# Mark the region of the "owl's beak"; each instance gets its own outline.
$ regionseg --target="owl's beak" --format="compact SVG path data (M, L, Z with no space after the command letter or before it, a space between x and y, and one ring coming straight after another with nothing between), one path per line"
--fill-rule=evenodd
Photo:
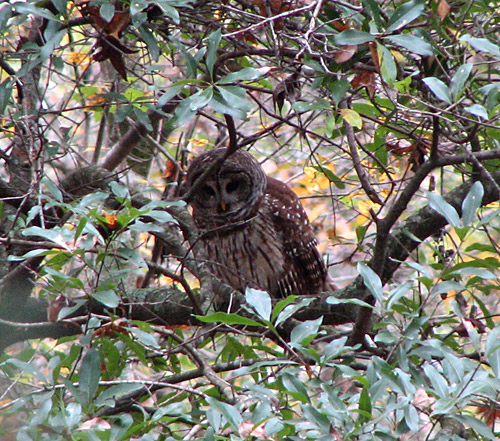
M224 212L226 211L227 207L227 205L225 201L223 200L220 201L220 206Z

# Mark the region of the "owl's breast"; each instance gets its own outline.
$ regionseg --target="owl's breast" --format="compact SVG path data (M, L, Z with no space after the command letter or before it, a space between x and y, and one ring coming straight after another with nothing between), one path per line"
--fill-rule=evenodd
M232 287L242 292L248 287L264 290L275 296L278 291L278 281L283 273L285 260L276 231L269 218L259 214L252 219L234 228L226 228L219 230L208 231L202 237L203 246L212 273Z

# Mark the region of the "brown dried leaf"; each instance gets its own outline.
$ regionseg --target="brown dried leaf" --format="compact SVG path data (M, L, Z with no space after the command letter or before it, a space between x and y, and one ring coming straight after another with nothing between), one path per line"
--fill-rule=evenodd
M354 55L357 51L357 45L346 45L338 49L334 56L334 60L337 64L341 64L346 62L350 60Z
M366 87L368 94L372 97L374 96L376 88L376 79L375 72L365 71L361 71L355 76L351 82L351 84L354 88L359 87Z
M451 7L449 5L446 0L441 0L437 8L437 13L440 18L441 21L443 21L448 15L451 9Z

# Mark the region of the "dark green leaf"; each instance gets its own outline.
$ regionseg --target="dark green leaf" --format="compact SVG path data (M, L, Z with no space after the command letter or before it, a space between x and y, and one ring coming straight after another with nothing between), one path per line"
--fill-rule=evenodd
M79 376L79 387L86 404L90 403L94 397L97 390L101 374L101 360L98 351L92 347L87 352L83 358Z
M420 16L424 10L425 6L425 2L420 0L414 0L404 4L397 9L390 18L388 24L387 32L389 33L400 29L406 26Z
M196 315L195 317L200 321L206 323L221 323L229 325L243 325L259 327L264 327L263 324L248 318L236 314L230 313L218 312L213 314L202 316Z
M423 56L430 56L434 55L434 51L432 45L426 41L419 37L411 35L405 34L395 35L387 37L386 38L396 45L403 47L409 51L417 54Z
M207 41L208 39L208 47L206 57L206 65L211 77L213 77L213 70L217 55L217 50L219 46L221 39L221 27L214 32L208 36Z
M465 84L469 77L473 67L472 63L464 64L458 68L450 83L450 89L454 100L457 101L462 93L464 88Z
M375 37L369 33L357 30L352 29L348 29L340 33L334 37L334 43L339 46L344 45L359 45L365 43L374 41Z

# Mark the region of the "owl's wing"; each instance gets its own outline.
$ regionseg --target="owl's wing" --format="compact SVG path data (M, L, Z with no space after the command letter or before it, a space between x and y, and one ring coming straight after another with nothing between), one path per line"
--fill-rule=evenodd
M282 242L285 261L285 270L278 283L278 295L284 297L291 294L316 294L326 289L328 277L326 267L316 247L317 241L305 211L297 195L284 183L276 179L268 177L265 199L265 203L271 215L273 222Z

